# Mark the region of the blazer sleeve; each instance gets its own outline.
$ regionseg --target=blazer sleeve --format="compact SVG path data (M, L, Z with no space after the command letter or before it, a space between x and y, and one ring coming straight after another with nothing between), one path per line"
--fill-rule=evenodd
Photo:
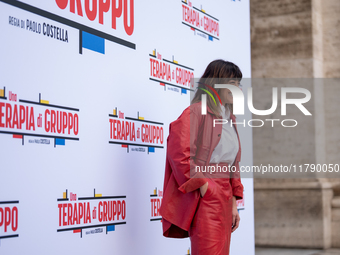
M171 165L174 177L179 187L178 190L184 193L193 191L199 188L208 181L202 172L195 172L196 167L195 158L197 147L197 143L200 123L203 119L199 116L188 107L181 115L178 119L170 124L169 137L167 145L167 152L169 161Z
M240 146L239 151L235 159L233 164L232 169L235 169L235 171L231 171L230 178L230 183L232 188L233 196L235 196L237 201L238 200L243 199L243 190L244 188L241 182L240 174L240 170L239 163L241 159L241 148Z

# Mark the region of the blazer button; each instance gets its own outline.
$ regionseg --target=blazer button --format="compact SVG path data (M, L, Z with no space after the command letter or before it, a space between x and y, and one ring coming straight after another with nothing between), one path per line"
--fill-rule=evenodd
M222 134L218 134L218 137L222 136L220 135Z

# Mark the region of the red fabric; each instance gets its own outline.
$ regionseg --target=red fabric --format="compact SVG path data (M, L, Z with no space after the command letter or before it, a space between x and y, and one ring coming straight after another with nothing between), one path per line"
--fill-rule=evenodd
M208 189L203 198L201 197L198 204L197 210L190 228L189 232L191 243L191 255L225 255L229 254L232 225L232 190L229 182L224 179L218 178L214 178L209 181Z
M200 193L199 188L209 180L203 173L195 173L195 165L203 166L209 164L212 153L220 139L222 131L222 125L216 125L213 128L213 120L217 118L207 106L207 115L201 115L201 102L192 105L185 109L178 119L171 123L169 129L169 135L167 139L167 150L162 203L160 211L162 218L163 233L164 237L181 238L189 237L189 230L200 202ZM233 165L238 170L231 174L229 181L231 192L238 199L243 199L243 186L240 179L239 166L239 162L241 159L241 144L238 136L239 146L239 150ZM231 118L235 123L235 116L231 113ZM205 224L210 224L210 221Z

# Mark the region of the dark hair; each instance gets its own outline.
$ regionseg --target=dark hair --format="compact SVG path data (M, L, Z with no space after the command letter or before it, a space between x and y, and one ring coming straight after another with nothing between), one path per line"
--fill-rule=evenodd
M200 79L198 83L198 87L194 97L190 103L193 104L201 101L201 94L206 93L202 89L198 89L198 88L202 88L209 91L214 97L217 103L218 102L218 98L209 87L204 84L206 84L214 88L216 84L226 84L231 78L239 80L243 79L242 78L242 72L238 66L231 62L222 60L223 59L219 59L211 62L207 67L204 73ZM220 116L219 112L220 108L219 105L216 106L212 98L209 95L207 98L207 104L209 108L213 111L216 116ZM232 104L226 104L225 107L228 106L232 113ZM219 94L221 89L215 89Z

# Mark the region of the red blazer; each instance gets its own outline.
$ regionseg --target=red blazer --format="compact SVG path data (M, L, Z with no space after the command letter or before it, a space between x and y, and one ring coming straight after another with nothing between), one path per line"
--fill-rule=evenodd
M202 172L195 174L195 165L203 166L209 164L211 156L221 137L222 129L222 125L216 125L213 128L213 120L217 118L207 106L207 115L201 115L201 102L188 106L176 120L169 124L169 135L167 139L167 149L163 193L163 198L160 210L162 217L163 234L165 237L180 238L189 237L188 232L197 207L200 196L199 188L208 181ZM236 128L239 144L239 150L233 165L238 169L229 180L231 184L233 195L238 199L243 199L243 186L240 179L239 162L241 159L241 146L239 136ZM231 113L231 118L235 123L235 116Z

